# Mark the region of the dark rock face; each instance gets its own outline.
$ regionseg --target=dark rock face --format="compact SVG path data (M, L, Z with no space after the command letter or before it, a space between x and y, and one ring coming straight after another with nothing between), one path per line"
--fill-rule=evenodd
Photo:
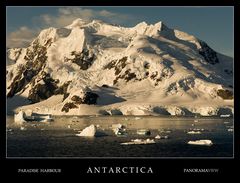
M203 56L206 61L207 62L213 65L217 63L219 63L218 56L217 58L217 53L212 49L204 42L200 41L201 49L199 49L199 54Z
M127 65L126 61L127 62L128 57L124 57L118 60L114 60L109 63L106 65L105 65L103 69L109 69L109 70L113 68L115 69L115 75L121 74L120 73L122 70Z
M71 101L72 101L74 102L69 102L64 105L61 111L69 112L70 109L74 108L78 108L78 105L83 104L85 104L92 105L97 103L97 98L100 97L96 94L92 92L89 91L85 93L83 98L79 97L80 96L75 95L71 97Z
M70 102L66 103L63 107L61 111L64 112L69 112L70 109L77 108L77 106L73 103Z
M105 84L104 84L100 87L109 88L109 86Z
M117 83L119 79L123 79L127 82L133 79L137 80L136 75L135 73L131 73L131 70L129 69L127 70L126 70L124 74L117 76L115 80L114 79L113 84L116 84Z
M103 67L103 69L108 69L109 70L115 67L117 60L114 60L112 61Z
M61 94L65 95L63 97L63 101L69 96L69 92L68 94L67 91L68 87L71 82L72 81L67 81L69 82L66 82L61 86L57 88L54 92L54 95ZM55 80L56 83L59 81Z
M82 103L84 104L93 105L91 104L96 104L97 103L97 99L99 96L95 93L91 92L87 91L89 92L86 92L82 100Z
M229 90L227 90L219 89L217 92L218 96L219 96L223 99L228 99L229 100L233 99L233 92Z
M117 75L121 72L123 68L125 68L128 57L124 57L121 59L119 59L116 65L115 70L115 75Z
M26 64L24 65L19 65L17 75L16 75L8 89L10 89L7 95L7 97L12 97L17 93L21 91L24 91L24 88L33 78L35 76L42 70L44 69L47 58L46 53L47 53L46 48L46 47L40 45L37 40L33 42L32 47L34 49L29 49L28 47L26 54L24 58L26 60Z
M39 84L39 83L32 87L32 88L29 92L28 99L33 103L39 102L48 98L55 94L55 91L58 87L54 79L52 79L48 73L46 73L43 71L41 75L42 75L42 82L43 80L44 84Z
M82 99L78 96L75 95L70 99L76 103L74 104L82 104Z
M69 61L70 61L76 64L81 68L79 69L86 70L92 65L95 58L94 54L90 55L89 50L84 49L84 50L81 51L83 52L78 52L74 51L70 54L73 56L75 56L75 58L71 59L67 58L66 57L64 61L68 62Z

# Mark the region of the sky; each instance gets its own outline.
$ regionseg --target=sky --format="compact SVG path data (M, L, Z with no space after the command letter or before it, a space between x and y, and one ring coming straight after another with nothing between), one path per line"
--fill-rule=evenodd
M234 57L234 49L233 45L234 39L233 25L234 11L233 7L102 7L80 7L74 6L72 7L7 7L7 28L6 32L7 34L6 39L7 47L23 47L29 44L39 33L41 29L52 27L63 27L71 23L74 19L79 18L87 20L99 19L111 23L118 24L122 26L131 27L143 21L147 22L149 24L154 24L161 21L170 28L177 29L191 34L204 41L212 48L216 51L232 57Z

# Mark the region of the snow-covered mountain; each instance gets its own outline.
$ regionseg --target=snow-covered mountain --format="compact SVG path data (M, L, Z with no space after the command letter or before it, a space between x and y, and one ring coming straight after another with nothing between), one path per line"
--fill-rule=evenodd
M169 114L174 115L185 115L198 113L202 115L215 115L225 113L233 113L233 59L216 52L203 41L193 36L181 31L169 28L161 21L151 26L144 22L138 24L134 27L129 28L113 25L97 20L86 22L81 19L77 19L64 28L49 28L42 31L27 48L13 48L7 50L7 58L10 63L7 67L7 94L9 108L21 100L23 106L17 109L29 109L39 113L87 115L97 114L112 115L116 114L135 115Z

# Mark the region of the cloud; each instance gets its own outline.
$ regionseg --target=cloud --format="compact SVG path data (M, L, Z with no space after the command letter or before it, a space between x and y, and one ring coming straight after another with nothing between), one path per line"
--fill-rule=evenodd
M25 47L29 45L29 44L38 33L38 31L34 29L31 29L25 26L22 26L17 30L8 34L7 36L6 43L8 45L5 45L9 48Z
M111 12L107 10L96 10L78 7L65 7L63 8L59 8L58 11L57 15L44 14L39 17L35 17L35 21L40 22L41 26L46 26L63 27L69 24L71 24L71 22L77 18L80 18L86 21L90 21L94 19L99 19L107 22L110 23L120 24L130 20L134 18L133 17L129 15L118 13Z
M8 34L7 37L7 47L11 48L18 47L25 47L29 45L29 44L33 39L33 38L37 36L40 30L45 28L52 27L64 27L72 23L72 21L78 18L80 18L86 21L91 21L94 19L99 19L109 23L120 24L128 22L135 19L131 16L126 14L117 13L106 10L95 10L86 8L76 7L62 7L60 8L59 8L56 15L48 14L43 14L37 17L32 17L32 22L34 26L31 26L31 28L24 26L21 27L17 30Z

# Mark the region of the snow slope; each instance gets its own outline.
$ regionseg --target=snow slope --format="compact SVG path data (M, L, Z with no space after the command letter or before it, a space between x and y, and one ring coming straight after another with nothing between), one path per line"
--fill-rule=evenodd
M233 59L216 52L203 41L193 36L178 30L168 28L162 21L150 26L144 22L140 23L134 27L129 28L113 25L97 20L90 22L85 22L81 19L77 19L71 24L62 28L50 28L43 30L28 48L15 48L7 50L7 59L12 62L7 67L7 85L6 92L9 99L20 96L32 103L18 108L33 110L40 113L51 113L57 115L69 115L73 114L84 115L100 114L105 115L121 114L126 115L154 115L158 114L175 115L191 115L195 114L208 115L219 115L223 113L233 113Z

